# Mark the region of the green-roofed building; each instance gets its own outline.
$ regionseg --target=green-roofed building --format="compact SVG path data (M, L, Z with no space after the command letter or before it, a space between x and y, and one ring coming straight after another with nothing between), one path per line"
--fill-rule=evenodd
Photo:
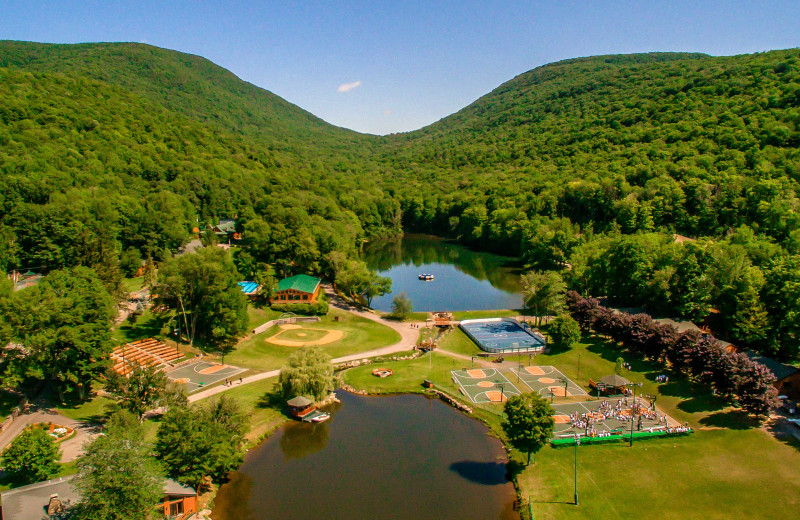
M311 276L302 274L280 280L271 302L280 304L287 303L316 303L319 293L321 285L321 279Z

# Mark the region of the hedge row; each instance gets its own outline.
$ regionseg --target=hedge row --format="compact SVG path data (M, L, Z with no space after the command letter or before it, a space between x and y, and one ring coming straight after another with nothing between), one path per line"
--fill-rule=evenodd
M691 330L679 333L674 326L656 323L648 314L627 314L602 306L597 299L583 297L572 290L568 294L568 305L571 313L584 330L592 330L624 345L627 350L669 366L703 384L738 405L747 412L757 416L767 416L770 410L778 405L777 392L773 386L774 376L764 365L753 361L743 353L733 352L709 334Z

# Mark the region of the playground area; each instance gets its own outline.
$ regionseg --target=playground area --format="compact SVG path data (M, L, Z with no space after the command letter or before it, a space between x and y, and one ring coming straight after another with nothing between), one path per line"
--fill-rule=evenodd
M561 397L580 396L587 395L587 392L578 385L568 378L561 372L553 366L520 366L511 369L512 376L516 376L518 381L520 381L532 391L538 393L543 397Z
M656 432L665 430L670 427L679 426L678 422L653 409L649 401L640 398L636 399L636 412L634 416L633 398L626 398L622 397L601 400L558 404L552 405L555 411L555 420L554 439L588 435L601 436L611 434L630 432L631 428L631 417L633 417L633 432L648 431Z
M192 363L180 366L167 373L169 379L185 386L187 393L191 393L204 387L225 379L231 379L248 370L234 366L205 361L197 361Z
M509 396L521 394L516 386L497 369L493 368L478 369L455 370L451 372L454 383L461 389L462 393L475 403L498 403L506 401Z
M279 326L280 330L279 332L265 339L266 342L275 345L293 347L302 347L312 345L323 345L332 343L341 340L346 334L342 331L306 327L296 324L284 324Z

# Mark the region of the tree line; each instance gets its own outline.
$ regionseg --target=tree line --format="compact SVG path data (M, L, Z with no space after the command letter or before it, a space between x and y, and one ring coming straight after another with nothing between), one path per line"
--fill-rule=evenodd
M602 306L598 299L581 297L576 291L569 291L568 304L570 312L583 329L601 334L621 344L630 351L640 356L669 366L678 372L704 385L717 394L732 401L749 413L759 417L767 416L772 408L778 406L777 391L773 385L774 375L762 364L752 361L746 354L730 350L712 336L695 330L689 330L679 333L674 326L655 322L648 314L628 314Z

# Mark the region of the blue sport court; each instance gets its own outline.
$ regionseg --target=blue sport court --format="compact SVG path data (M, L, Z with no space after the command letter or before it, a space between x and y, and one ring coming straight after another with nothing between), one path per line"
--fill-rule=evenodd
M505 353L538 352L542 351L546 345L546 340L541 334L531 331L515 320L508 318L492 318L486 319L463 320L460 324L461 329L483 350L492 353Z

